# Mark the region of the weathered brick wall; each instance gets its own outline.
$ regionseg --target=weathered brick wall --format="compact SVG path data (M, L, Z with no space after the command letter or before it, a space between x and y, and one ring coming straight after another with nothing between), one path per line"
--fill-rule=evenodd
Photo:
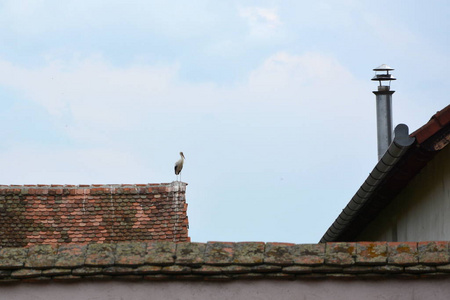
M188 221L186 211L185 190L186 184L175 182L170 184L110 185L62 185L12 186L0 186L0 247L18 247L37 244L104 242L163 240L188 241Z

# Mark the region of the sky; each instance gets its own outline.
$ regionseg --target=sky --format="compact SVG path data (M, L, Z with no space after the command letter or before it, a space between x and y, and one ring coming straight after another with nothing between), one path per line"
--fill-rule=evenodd
M186 194L190 226L189 234L193 242L220 241L247 241L317 243L377 164L375 94L377 83L370 80L374 75L372 69L382 64L390 65L397 80L392 83L394 124L406 123L412 132L427 122L432 115L449 104L450 34L450 7L446 1L367 1L363 0L317 1L289 0L280 1L156 0L141 1L91 0L0 0L0 184L132 184L172 182L176 179L172 168L182 150L186 158L181 180L188 183Z

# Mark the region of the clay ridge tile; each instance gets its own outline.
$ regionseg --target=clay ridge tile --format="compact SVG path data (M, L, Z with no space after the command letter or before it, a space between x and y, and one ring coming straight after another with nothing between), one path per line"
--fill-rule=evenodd
M376 278L380 279L401 278L450 277L449 242L411 242L405 243L383 242L331 243L312 245L251 242L238 243L226 242L192 243L175 243L167 242L127 242L103 244L56 245L40 245L27 248L5 248L0 250L0 283L14 282L15 280L38 281L91 280L95 279L110 280L214 280L267 279L307 279L348 278L357 279Z
M416 137L418 143L420 144L427 140L430 137L436 133L441 129L450 124L450 105L449 105L443 109L432 116L428 122L411 134L411 136Z

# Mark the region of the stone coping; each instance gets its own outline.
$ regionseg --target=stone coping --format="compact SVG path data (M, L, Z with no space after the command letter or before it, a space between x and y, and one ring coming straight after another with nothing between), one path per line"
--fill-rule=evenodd
M119 194L142 194L166 192L177 192L175 191L185 192L186 190L187 183L174 181L170 183L158 183L136 184L81 184L77 185L65 184L40 184L18 185L0 185L0 195L69 195L82 195Z
M36 245L29 247L0 249L0 283L55 281L111 280L198 280L227 281L249 279L280 279L301 280L338 278L343 279L431 278L450 276L450 265L449 242L445 241L421 242L368 242L346 243L301 244L250 242L215 242L201 243L157 241L155 242L135 242L45 245Z

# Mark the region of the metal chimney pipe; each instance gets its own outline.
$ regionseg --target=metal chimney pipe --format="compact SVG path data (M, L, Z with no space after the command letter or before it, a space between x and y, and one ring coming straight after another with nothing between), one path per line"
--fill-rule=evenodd
M376 71L385 71L387 74L375 74L375 76L371 79L379 82L378 90L373 92L376 96L377 131L378 159L379 161L385 153L389 147L392 141L392 134L393 130L392 119L392 95L395 91L390 90L390 80L397 80L388 72L394 70L390 67L384 64L372 70ZM386 81L389 81L389 85L383 85L381 84Z

